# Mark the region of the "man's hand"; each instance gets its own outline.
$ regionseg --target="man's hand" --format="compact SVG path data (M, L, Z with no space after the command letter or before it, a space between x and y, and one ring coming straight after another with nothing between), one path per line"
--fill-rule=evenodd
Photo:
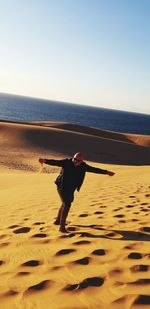
M115 173L110 171L108 171L107 175L111 176L115 175Z
M43 164L44 162L45 164L45 159L40 158L39 161L39 163Z

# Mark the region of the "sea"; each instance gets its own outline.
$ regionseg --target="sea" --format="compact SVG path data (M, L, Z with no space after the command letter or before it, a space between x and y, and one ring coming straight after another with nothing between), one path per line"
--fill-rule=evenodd
M137 113L104 108L100 107L95 107L77 104L68 103L42 99L28 97L8 94L0 93L0 120L3 121L24 122L43 121L52 121L65 122L97 128L107 130L120 132L137 134L150 135L150 115L146 114Z

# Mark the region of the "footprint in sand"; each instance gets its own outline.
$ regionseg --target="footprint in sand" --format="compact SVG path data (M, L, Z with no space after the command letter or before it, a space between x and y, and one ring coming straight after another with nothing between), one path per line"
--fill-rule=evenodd
M43 233L36 233L38 234L34 234L31 238L43 238L47 237L47 234Z
M18 234L23 233L27 233L32 229L28 227L21 227L23 228L19 228L13 231L13 233Z
M142 259L143 257L144 256L140 253L136 252L133 252L128 255L128 259Z
M46 223L44 222L37 222L33 223L33 225L41 225Z
M145 197L150 197L150 194L145 194Z
M21 226L18 225L12 225L7 228L11 229L16 228Z
M85 240L81 240L83 241L77 241L72 244L80 245L89 244L92 242Z
M79 289L84 289L90 286L97 287L101 286L101 284L102 286L104 282L104 278L98 277L90 277L92 278L87 278L82 281L79 285Z
M147 272L149 269L149 265L139 264L141 265L135 265L130 268L131 272L135 273L138 272Z
M150 284L150 279L148 278L141 278L143 279L139 279L135 281L127 283L131 285L133 284L134 285L146 285Z
M149 209L141 209L141 211L145 212L149 212Z
M73 262L71 263L75 264L73 263L83 265L88 265L90 262L90 258L88 257L87 257L80 259L76 260Z
M86 217L90 215L87 214L81 214L77 217Z
M59 251L56 253L56 256L64 255L69 254L76 251L75 249L63 249Z
M29 272L19 272L15 275L18 276L26 276L32 274Z
M25 294L28 294L44 290L50 287L53 282L54 281L49 280L45 280L35 285L29 287L25 292Z
M139 204L142 205L145 206L143 205L148 205L148 203L144 203L146 202Z
M120 207L113 210L114 211L118 211L122 209L122 207Z
M139 295L136 299L134 303L134 304L139 305L150 305L150 296L148 295Z
M93 251L92 254L95 255L101 256L106 255L106 251L103 249L97 249Z
M34 267L38 266L42 264L42 262L37 260L30 260L22 264L21 265L21 266Z
M99 287L103 285L104 283L104 278L98 277L90 277L92 278L87 278L85 279L81 282L77 284L69 285L68 285L62 290L66 291L81 290L91 286L92 287Z
M118 215L113 215L115 216L113 217L122 218L126 216L122 214L116 214Z

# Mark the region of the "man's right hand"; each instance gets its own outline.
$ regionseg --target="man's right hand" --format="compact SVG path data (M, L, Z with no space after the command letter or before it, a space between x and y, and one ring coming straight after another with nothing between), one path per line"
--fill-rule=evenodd
M41 158L39 158L39 163L43 164L44 162L45 164L45 159Z
M116 175L115 174L115 173L110 171L109 170L107 174L110 176Z

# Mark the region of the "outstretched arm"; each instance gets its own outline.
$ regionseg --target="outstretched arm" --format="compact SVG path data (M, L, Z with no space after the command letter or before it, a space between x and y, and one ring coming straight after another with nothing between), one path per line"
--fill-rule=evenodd
M86 165L86 172L90 172L98 174L105 174L111 176L112 176L116 173L110 171L94 167L87 164Z
M39 161L39 163L44 164L42 163L49 165L63 167L65 163L66 160L61 160L47 159L40 158Z

